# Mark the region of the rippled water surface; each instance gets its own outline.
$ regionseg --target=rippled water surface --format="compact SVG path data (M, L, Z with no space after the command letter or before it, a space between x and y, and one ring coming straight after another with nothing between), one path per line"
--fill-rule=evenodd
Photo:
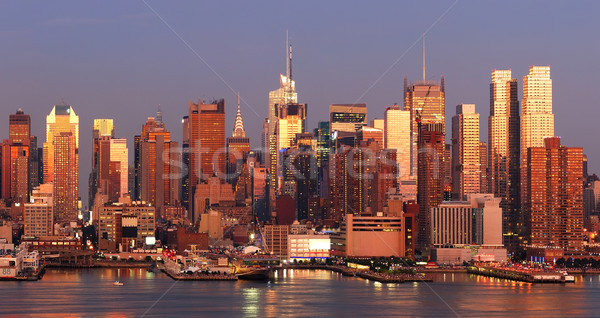
M577 277L576 284L532 284L480 277L462 273L452 274L436 274L434 283L384 284L321 270L280 270L270 282L198 282L174 281L162 274L147 273L145 269L49 269L42 280L35 282L0 282L0 317L34 316L39 317L163 317L174 316L279 317L283 316L302 317L360 316L365 317L415 316L456 317L508 316L531 317L595 317L600 311L600 276ZM125 286L112 286L115 279L123 282Z

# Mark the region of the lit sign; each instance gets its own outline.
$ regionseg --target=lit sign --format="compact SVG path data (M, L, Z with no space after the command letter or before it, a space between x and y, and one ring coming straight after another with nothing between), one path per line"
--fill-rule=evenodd
M145 239L146 243L146 245L154 245L156 244L156 240L155 237L151 236L147 236Z
M309 250L329 250L330 248L330 239L309 239Z

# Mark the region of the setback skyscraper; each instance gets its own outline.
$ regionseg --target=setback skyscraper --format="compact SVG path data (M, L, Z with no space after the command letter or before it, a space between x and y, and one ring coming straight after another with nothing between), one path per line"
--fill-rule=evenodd
M529 170L527 157L529 148L534 147L545 147L544 138L550 137L554 137L554 119L552 97L552 81L550 75L550 66L531 66L529 69L529 74L523 77L523 97L521 105L521 142L520 146L521 150L520 154L521 158L521 205L525 206L525 199L523 195L528 186L529 179L528 174ZM523 224L525 220L521 217L519 223Z
M44 158L44 183L52 183L54 196L54 216L56 220L63 221L73 221L77 219L78 209L79 171L79 118L71 106L62 104L64 105L55 105L50 113L46 118L46 141L43 146L44 150L43 154Z

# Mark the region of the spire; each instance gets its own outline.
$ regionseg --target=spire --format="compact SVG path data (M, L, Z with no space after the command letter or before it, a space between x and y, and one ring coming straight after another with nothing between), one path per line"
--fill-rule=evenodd
M163 124L162 117L161 105L159 104L158 103L158 107L156 120L158 125L161 126Z
M423 41L422 46L423 46L422 51L423 66L422 73L423 81L427 80L426 79L426 72L425 55L425 33L423 33L422 40Z
M243 120L241 113L240 102L240 95L238 91L238 101L237 112L232 136L235 137L245 137L245 132Z
M289 42L288 31L286 28L286 76L289 80L291 74L290 73L290 62L291 62L289 50Z

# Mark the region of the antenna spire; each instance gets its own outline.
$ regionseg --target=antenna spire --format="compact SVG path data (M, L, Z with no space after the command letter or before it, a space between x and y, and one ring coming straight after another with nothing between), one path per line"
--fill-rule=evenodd
M158 104L157 117L157 123L162 124L162 115L161 106L162 105Z
M290 59L289 46L289 42L288 29L286 29L286 76L289 80L290 76Z
M425 33L423 33L422 40L422 57L423 63L422 76L424 82L426 78L426 71L425 54Z

